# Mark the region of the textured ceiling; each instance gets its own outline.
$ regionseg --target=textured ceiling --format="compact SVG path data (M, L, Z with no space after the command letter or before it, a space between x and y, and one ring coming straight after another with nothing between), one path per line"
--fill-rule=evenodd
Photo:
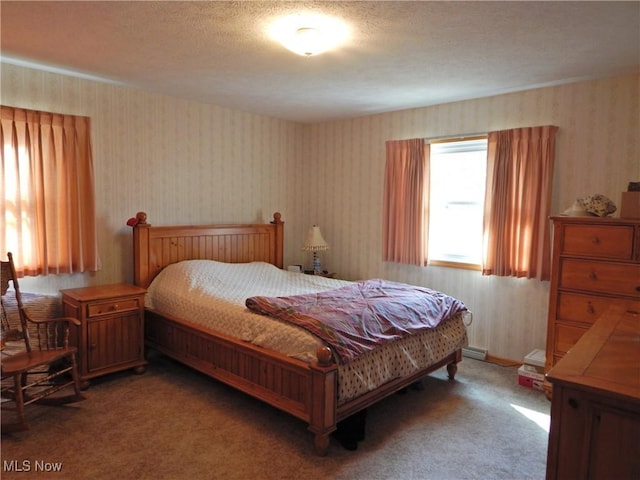
M640 72L640 2L428 2L314 1L172 2L108 1L39 2L2 0L0 4L1 26L1 53L3 62L52 67L146 90L295 121L314 122L419 107L575 81ZM266 32L271 21L282 15L307 11L323 13L345 20L351 33L348 42L337 50L309 58L297 56L270 39Z

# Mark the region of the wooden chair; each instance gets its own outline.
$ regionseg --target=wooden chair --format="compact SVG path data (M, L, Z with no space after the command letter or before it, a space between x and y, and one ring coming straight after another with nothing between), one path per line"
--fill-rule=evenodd
M2 385L0 393L2 397L2 434L29 429L25 420L24 407L29 404L60 405L85 400L80 390L80 382L76 358L77 348L69 346L69 334L71 325L81 325L77 319L68 317L44 319L32 319L23 304L12 256L9 252L7 261L0 261L0 279L2 306L2 329L0 342L1 356L1 373ZM12 284L20 323L10 321L6 309L10 280ZM15 406L17 422L5 424L5 410L12 410L11 405ZM73 388L74 392L64 396L53 394L67 388Z

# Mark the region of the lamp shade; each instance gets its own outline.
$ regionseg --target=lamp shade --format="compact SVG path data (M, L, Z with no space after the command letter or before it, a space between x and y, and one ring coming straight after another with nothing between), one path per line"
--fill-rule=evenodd
M323 237L319 227L315 225L308 230L307 234L306 239L302 247L302 251L313 251L311 252L328 250L329 246Z

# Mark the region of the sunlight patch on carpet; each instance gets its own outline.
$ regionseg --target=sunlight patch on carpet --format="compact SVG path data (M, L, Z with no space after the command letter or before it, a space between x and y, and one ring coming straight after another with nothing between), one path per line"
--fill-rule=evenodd
M535 423L544 430L548 433L550 425L550 415L542 413L523 407L517 405L511 404L511 407L527 418Z

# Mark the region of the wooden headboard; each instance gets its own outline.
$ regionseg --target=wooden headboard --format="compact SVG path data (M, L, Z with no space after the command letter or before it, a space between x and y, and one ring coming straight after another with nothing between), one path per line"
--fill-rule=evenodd
M284 223L281 219L281 214L276 211L270 224L237 224L193 226L153 226L148 223L146 212L138 212L135 218L133 230L134 256L134 284L146 288L157 274L167 265L181 261L196 259L207 259L231 263L241 263L255 261L264 261L275 265L279 268L283 268L283 243Z

